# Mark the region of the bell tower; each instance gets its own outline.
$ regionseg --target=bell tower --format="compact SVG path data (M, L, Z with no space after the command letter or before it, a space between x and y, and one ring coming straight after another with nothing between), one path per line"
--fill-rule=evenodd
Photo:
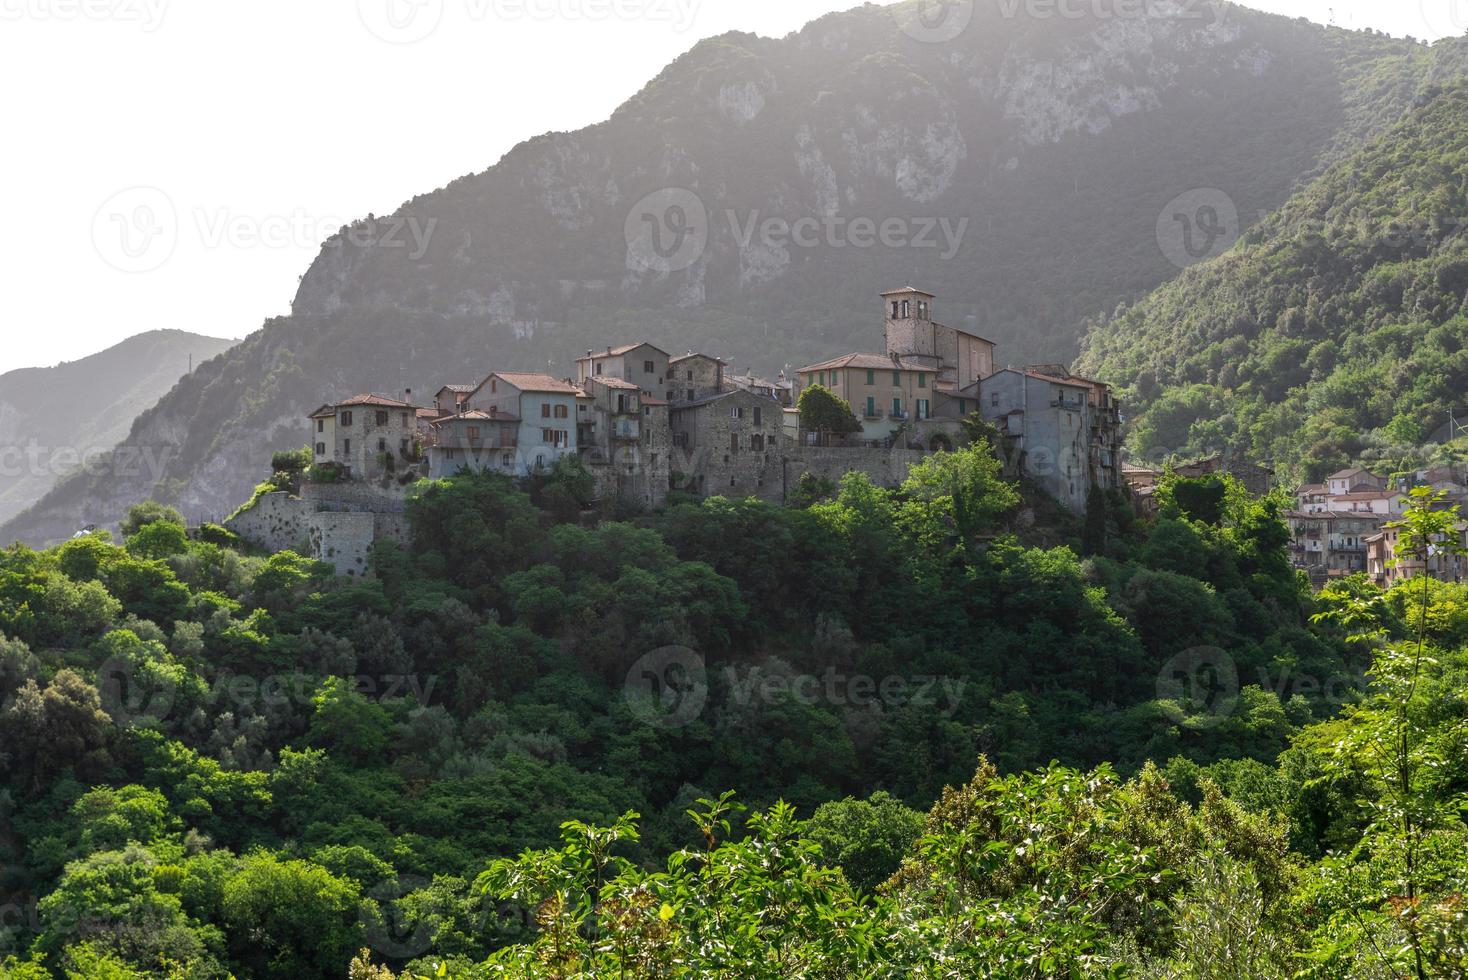
M909 287L882 293L884 311L886 346L889 356L933 357L937 355L933 325L933 294Z

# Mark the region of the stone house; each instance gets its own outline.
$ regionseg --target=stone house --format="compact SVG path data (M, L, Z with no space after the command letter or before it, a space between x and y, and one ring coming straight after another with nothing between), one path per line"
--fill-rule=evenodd
M437 479L451 476L465 469L476 472L497 472L512 475L519 473L517 454L520 419L516 416L502 413L467 410L437 418L430 423L432 434L428 441L429 478Z
M324 405L310 416L312 435L313 461L316 465L334 464L341 468L345 477L371 480L389 476L416 462L420 438L418 408L407 401L374 394L360 394L332 405Z
M466 406L469 397L479 386L471 384L451 384L443 386L435 395L434 408L439 416L454 414L463 410Z
M666 501L672 444L668 401L644 393L637 384L619 378L592 376L582 383L583 396L578 399L578 447L583 461L595 478L598 498L616 497L649 506L657 506Z
M1331 496L1340 496L1359 491L1381 491L1387 487L1384 479L1363 468L1355 467L1343 470L1328 477L1326 483L1327 493Z
M730 390L725 374L727 366L726 361L704 354L690 351L685 354L669 359L667 374L667 401L676 404L701 400Z
M544 374L511 372L496 372L488 376L466 400L466 410L514 418L518 426L515 437L515 474L522 476L552 467L558 459L578 453L578 397L583 395L582 390L568 382Z
M646 341L614 347L608 346L605 351L588 351L576 361L577 367L576 384L583 384L590 377L611 377L634 383L644 394L672 401L666 382L669 362L669 354Z
M757 496L780 501L784 496L783 480L785 449L782 439L785 411L777 401L738 389L692 402L670 405L670 423L672 438L672 474L675 488L706 495Z
M1015 468L1076 514L1084 513L1091 484L1109 479L1106 475L1093 476L1092 462L1091 384L1076 380L1065 380L1034 372L1006 368L977 384L981 416L995 424Z

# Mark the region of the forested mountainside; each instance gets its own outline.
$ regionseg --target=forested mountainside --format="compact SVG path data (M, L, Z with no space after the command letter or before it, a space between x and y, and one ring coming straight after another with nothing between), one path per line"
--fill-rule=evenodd
M699 43L599 126L530 139L488 170L414 199L392 216L368 218L326 244L302 281L292 317L274 321L140 419L129 442L175 450L163 475L76 480L0 530L0 538L41 542L63 538L85 523L114 523L136 500L160 495L194 515L225 513L251 489L254 462L300 444L301 417L329 397L364 390L422 392L506 366L563 373L587 347L646 337L672 351L698 348L766 373L880 343L875 290L916 280L938 292L938 317L999 341L1003 361L1066 360L1074 353L1084 319L1141 296L1176 273L1177 252L1159 247L1158 220L1173 199L1195 189L1224 189L1245 226L1284 202L1301 182L1402 116L1434 81L1462 76L1463 42L1432 45L1324 27L1223 4L1145 4L1146 17L1091 10L1084 17L1016 15L1013 3L995 0L971 7L973 22L951 38L924 25L919 4L868 6L825 17L779 41L737 33ZM762 231L767 221L817 220L795 239Z
M1079 369L1122 382L1134 420L1131 446L1143 455L1240 449L1300 479L1316 480L1354 460L1381 464L1388 473L1402 462L1431 463L1445 451L1450 410L1468 402L1468 87L1449 85L1424 91L1410 115L1328 171L1255 227L1227 254L1188 270L1133 307L1093 327Z
M339 578L296 554L248 555L218 526L190 541L176 512L151 504L132 511L120 546L102 532L41 553L17 546L0 553L0 980L149 980L238 977L280 980L411 977L1223 977L1459 976L1468 964L1463 925L1467 588L1418 579L1384 594L1359 577L1314 594L1289 566L1277 500L1253 500L1228 478L1164 479L1156 521L1137 524L1123 501L1098 498L1083 531L1030 522L986 443L931 457L895 492L851 473L838 488L810 485L803 508L715 498L630 522L582 520L590 476L571 463L525 489L496 476L424 484L408 503L414 546L378 545L371 580ZM1419 502L1399 545L1408 552L1446 520Z
M63 476L88 455L113 448L126 437L131 424L143 410L151 407L190 370L233 346L235 341L200 336L181 331L161 330L138 335L100 353L55 367L22 369L0 375L0 445L6 452L0 463L0 522L6 521L40 499Z

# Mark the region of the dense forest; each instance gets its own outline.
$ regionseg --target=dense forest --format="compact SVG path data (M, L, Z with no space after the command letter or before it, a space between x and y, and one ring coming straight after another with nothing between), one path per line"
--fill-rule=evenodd
M1412 113L1356 154L1339 163L1254 228L1228 254L1191 268L1142 302L1093 327L1080 367L1126 385L1128 406L1139 416L1130 437L1133 449L1146 457L1240 449L1302 480L1317 480L1355 460L1393 469L1465 459L1468 446L1448 447L1449 409L1463 410L1468 381L1468 88L1456 84L1424 93Z
M1358 578L1313 595L1287 562L1278 499L1252 499L1227 477L1164 480L1159 518L1137 523L1123 500L1096 493L1084 522L1068 524L1004 479L987 443L927 460L891 492L854 473L835 486L807 480L798 507L719 498L590 519L587 474L571 465L529 485L472 475L425 484L409 500L413 547L378 544L370 579L346 579L294 553L253 554L218 526L188 533L175 511L152 503L133 508L120 545L101 532L43 552L16 546L0 553L0 908L0 979L182 978L1019 976L1338 977L1450 976L1465 968L1463 791L1468 780L1468 588L1415 580L1384 594ZM1422 504L1409 518L1403 547L1452 516Z

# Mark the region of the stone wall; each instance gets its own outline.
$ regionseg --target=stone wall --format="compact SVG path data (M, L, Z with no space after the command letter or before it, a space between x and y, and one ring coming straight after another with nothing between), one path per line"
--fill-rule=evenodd
M803 447L790 453L783 461L783 483L787 488L786 493L793 492L805 472L837 483L847 472L862 471L878 486L895 488L905 480L912 466L929 455L923 451L906 449L844 448Z
M411 544L411 532L404 513L404 495L400 486L388 490L373 484L350 482L334 484L306 484L299 499L282 492L265 495L250 509L227 523L227 527L252 545L271 551L293 550L335 566L339 575L366 576L371 547L376 540L388 540L405 547Z
M334 566L339 576L363 577L368 574L371 548L377 539L377 515L358 512L318 512L309 515L307 521L312 557Z
M253 507L226 522L226 527L251 544L269 551L295 550L301 548L307 534L306 519L312 509L301 500L283 492L265 494L257 500Z

